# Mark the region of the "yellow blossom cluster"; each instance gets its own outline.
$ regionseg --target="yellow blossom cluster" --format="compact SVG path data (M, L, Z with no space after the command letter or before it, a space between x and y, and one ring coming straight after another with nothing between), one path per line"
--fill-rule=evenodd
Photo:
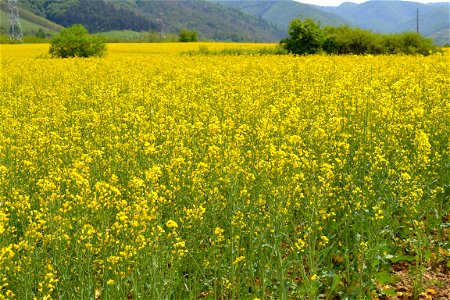
M363 298L376 278L374 274L394 255L437 249L437 256L446 253L439 242L447 237L442 230L436 230L449 214L450 142L450 80L448 55L414 56L185 56L179 52L198 48L199 44L112 44L106 58L49 59L42 55L49 45L1 45L0 112L0 299L98 298L113 299L198 299L202 294L221 299L318 298L319 294L337 292ZM212 43L204 45L211 48L238 47L259 48L267 45L238 45ZM440 232L428 245L423 236Z

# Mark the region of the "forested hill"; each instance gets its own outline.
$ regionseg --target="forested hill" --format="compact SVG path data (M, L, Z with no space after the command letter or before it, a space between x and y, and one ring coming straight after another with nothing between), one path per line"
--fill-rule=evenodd
M305 4L292 0L210 0L212 1L216 1L225 6L237 9L241 11L264 19L286 30L291 20L298 17L303 18L309 18L319 22L323 25L329 25L334 26L350 24L349 21L333 13L324 11L313 5Z
M159 31L162 25L162 31L176 33L182 29L186 29L198 31L202 39L244 41L277 41L285 35L285 31L260 18L246 14L237 10L225 7L219 4L200 0L172 1L115 0L63 0L59 1L49 0L20 0L19 5L60 25L67 26L74 24L82 24L91 32L102 32L114 30L153 31Z
M34 13L50 20L65 27L74 24L82 24L91 32L101 32L120 29L127 29L137 31L146 31L152 28L156 28L156 22L148 19L146 16L140 15L136 12L118 5L100 0L64 0L60 1L48 0L19 0L18 5L30 10Z
M420 33L441 45L450 44L449 2L424 4L408 1L386 0L373 0L358 4L346 2L336 7L327 7L305 4L292 0L185 0L181 1L165 0L18 0L25 29L32 32L40 28L53 32L58 25L67 26L74 24L82 24L91 32L125 31L144 32L148 31L170 33L177 33L184 29L197 31L202 40L241 41L270 41L277 42L287 35L287 28L290 21L295 18L310 18L320 22L322 26L349 25L383 33L395 33L416 30L416 12L419 8ZM7 0L0 0L5 5L0 6L2 19L0 33L6 33L8 26L7 12L5 8ZM46 19L55 23L45 22Z
M372 0L360 4L345 2L338 6L329 6L331 7L303 4L300 0L296 1L292 0L209 0L219 2L228 7L232 7L241 11L264 19L286 30L290 20L297 17L314 19L324 25L348 25L362 28L382 33L397 33L407 31L416 31L416 12L419 8L420 33L432 39L437 43L442 45L450 42L449 8L450 2L424 4L411 1L387 0Z

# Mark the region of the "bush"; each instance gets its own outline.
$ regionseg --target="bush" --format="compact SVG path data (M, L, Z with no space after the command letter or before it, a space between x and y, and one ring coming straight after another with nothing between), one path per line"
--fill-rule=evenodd
M43 32L42 28L39 28L35 35L36 38L38 38L42 39L46 37L46 35L44 31Z
M326 40L324 44L324 49L327 53L332 54L379 54L383 53L382 45L380 43L380 35L372 32L368 30L364 30L359 28L352 28L348 26L341 26L339 27L329 27L325 28Z
M280 44L290 53L299 54L314 54L323 51L330 54L416 54L427 55L439 51L438 47L434 45L431 39L426 38L419 34L409 32L397 34L380 34L367 30L345 26L321 28L319 24L309 19L302 21L299 19L293 19L290 24L288 31L289 37L281 40Z
M179 41L182 42L197 42L198 40L198 33L194 31L190 31L186 29L184 29L180 31L179 36Z
M431 39L426 38L419 34L411 32L405 32L396 36L400 41L402 47L400 51L405 54L416 54L427 55L433 52L437 52L438 48L433 43Z
M306 19L303 21L299 19L293 19L289 25L288 31L289 37L281 40L281 44L285 49L291 53L296 54L314 54L320 52L322 49L322 45L324 41L324 33L319 24L310 19Z
M342 26L338 27L325 27L326 40L323 45L323 50L330 54L414 54L418 54L427 55L438 50L431 40L424 37L419 34L409 32L397 34L379 34L358 28L354 28L347 26Z
M98 35L92 35L81 25L74 25L70 27L62 29L52 40L50 45L49 54L53 57L67 58L68 57L88 57L95 56L99 57L106 54L106 45L105 38Z

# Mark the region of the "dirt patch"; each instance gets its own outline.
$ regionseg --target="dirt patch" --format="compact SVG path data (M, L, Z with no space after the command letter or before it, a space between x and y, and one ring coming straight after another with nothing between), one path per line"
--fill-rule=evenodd
M388 297L384 299L398 299L404 300L415 299L446 300L450 300L450 270L444 262L432 267L427 268L422 275L413 273L414 266L412 266L408 263L402 262L394 265L393 272L401 279L393 285L393 287L398 295L395 297Z

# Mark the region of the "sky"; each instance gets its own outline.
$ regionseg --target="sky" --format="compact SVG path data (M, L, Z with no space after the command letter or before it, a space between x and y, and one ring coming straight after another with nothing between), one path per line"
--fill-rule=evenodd
M345 2L362 3L368 1L366 0L361 1L357 0L349 0L345 1L339 0L315 0L317 1L309 0L295 0L302 3L313 4L323 6L337 6L342 3ZM439 2L447 2L450 0L410 0L408 1L424 3Z

